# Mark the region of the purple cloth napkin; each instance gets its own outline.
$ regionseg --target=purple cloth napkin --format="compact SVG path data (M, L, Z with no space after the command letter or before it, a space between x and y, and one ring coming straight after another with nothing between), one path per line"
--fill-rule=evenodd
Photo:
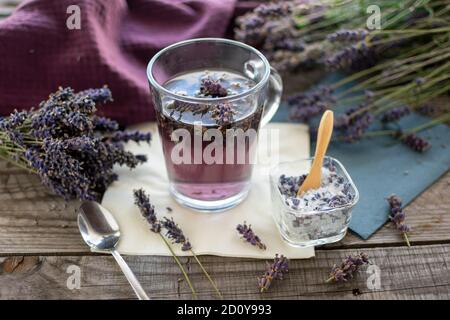
M103 107L100 112L127 125L153 119L154 115L146 77L146 66L152 55L160 49L175 42L195 37L219 37L224 36L235 8L235 0L44 0L27 0L20 6L14 14L0 23L0 114L5 115L16 109L27 109L36 105L60 86L70 86L77 90L108 85L113 92L114 102ZM66 25L68 7L75 4L81 8L81 30L69 30Z

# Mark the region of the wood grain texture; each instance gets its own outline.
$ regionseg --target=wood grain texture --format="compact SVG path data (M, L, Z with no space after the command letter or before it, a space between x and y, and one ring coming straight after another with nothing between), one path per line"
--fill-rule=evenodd
M364 250L380 271L380 286L378 290L368 289L367 282L370 275L365 268L350 282L344 284L324 283L333 264L338 263L348 254L356 253L356 250L319 250L315 259L290 261L290 270L283 281L275 281L269 291L263 294L258 292L256 278L264 272L265 266L263 261L248 259L207 257L200 257L205 266L210 272L224 295L228 299L406 299L450 299L450 245L432 245L407 248L401 247L368 249ZM0 299L134 299L134 293L111 256L15 256L0 258ZM125 258L152 299L190 299L191 295L176 266L171 257L154 257L134 256ZM187 259L183 258L184 263L190 267L189 273L200 299L214 299L215 295L209 284L193 261L186 263ZM79 266L81 271L81 289L69 290L66 285L69 275L66 269L71 265Z
M82 241L77 228L75 211L80 202L75 201L67 203L63 200L48 193L41 184L38 177L28 174L22 170L16 169L4 161L0 161L0 255L14 254L18 255L31 254L41 255L56 254L90 254L89 250ZM410 239L413 244L442 243L450 242L450 171L430 188L417 198L411 205L406 208L408 224L413 228ZM388 246L405 245L402 237L389 222L367 241L362 240L356 236L349 234L341 242L325 247L328 248L342 248L376 246Z

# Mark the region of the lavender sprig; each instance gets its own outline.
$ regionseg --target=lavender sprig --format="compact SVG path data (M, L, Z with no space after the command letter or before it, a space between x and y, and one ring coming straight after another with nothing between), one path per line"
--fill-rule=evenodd
M151 203L149 197L143 189L133 190L134 195L135 205L139 208L142 215L150 225L152 231L156 233L160 233L161 229L161 224L157 218L154 207Z
M270 287L274 279L275 280L283 280L284 274L288 272L288 268L289 260L285 256L276 254L276 255L272 264L268 264L266 261L267 269L263 276L258 279L258 286L261 292L267 291Z
M261 249L264 250L266 249L266 245L262 243L261 239L254 233L251 227L251 225L247 225L245 221L243 224L238 224L236 228L239 233L240 234L241 234L243 239L254 246L256 246Z
M353 278L354 274L358 272L360 267L370 263L368 255L364 253L362 253L352 256L350 255L345 258L342 262L340 266L335 264L332 269L330 273L330 277L325 282L332 282L330 281L339 282L346 282Z
M403 212L402 203L401 199L396 195L392 195L387 198L387 200L389 203L390 209L389 218L395 225L397 230L401 232L402 232L403 235L408 246L410 248L410 244L409 239L407 234L410 230L409 226L405 224L405 222L406 214Z

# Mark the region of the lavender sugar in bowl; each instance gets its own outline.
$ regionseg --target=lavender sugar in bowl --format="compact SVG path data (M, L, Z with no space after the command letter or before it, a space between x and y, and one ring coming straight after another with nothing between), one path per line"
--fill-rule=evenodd
M307 191L297 198L297 190L308 174L313 158L280 164L271 171L270 178L273 209L272 211L274 219L283 239L293 246L304 247L320 245L339 241L345 236L351 217L352 210L359 198L359 193L348 173L339 161L330 157L325 157L322 172L321 188Z

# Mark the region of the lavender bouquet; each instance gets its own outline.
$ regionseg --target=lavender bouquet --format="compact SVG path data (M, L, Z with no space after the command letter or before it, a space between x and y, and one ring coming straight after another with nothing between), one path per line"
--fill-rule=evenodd
M126 166L132 168L146 161L146 157L142 155L135 155L124 149L124 142L132 141L149 143L151 139L150 133L143 133L136 131L120 131L118 122L96 115L98 105L112 100L111 91L106 87L98 89L90 89L76 93L70 88L60 88L57 92L50 95L48 99L40 103L39 108L28 111L15 111L8 117L0 119L0 157L31 173L38 174L43 182L50 190L66 199L98 200L110 184L118 178L113 169L114 165Z

